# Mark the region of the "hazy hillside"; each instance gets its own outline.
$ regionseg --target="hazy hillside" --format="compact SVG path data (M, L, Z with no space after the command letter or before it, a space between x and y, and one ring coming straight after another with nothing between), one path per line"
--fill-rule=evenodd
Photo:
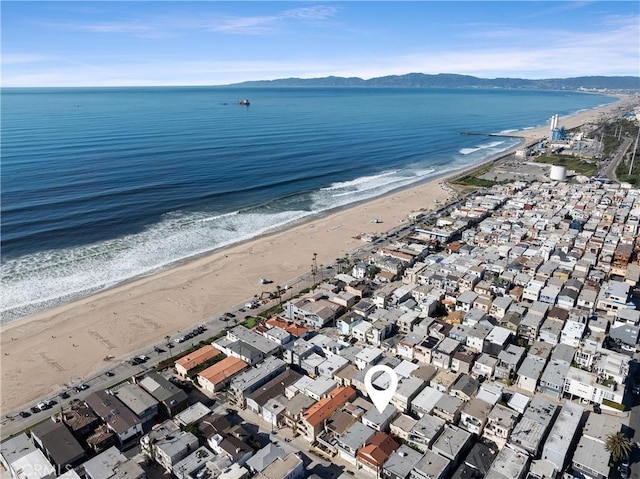
M560 79L549 79L531 80L515 78L505 78L485 79L467 75L447 74L441 74L431 75L419 73L411 73L403 75L392 75L365 80L357 77L337 77L333 76L309 79L289 78L270 80L241 82L230 86L255 87L407 87L426 88L430 87L445 88L496 88L519 89L570 90L584 89L591 90L640 90L640 77L623 76L619 77L596 76L580 77Z

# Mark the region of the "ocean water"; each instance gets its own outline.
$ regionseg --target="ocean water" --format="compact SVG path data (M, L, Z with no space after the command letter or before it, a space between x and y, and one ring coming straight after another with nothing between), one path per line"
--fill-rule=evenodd
M567 92L425 89L376 89L175 87L171 88L114 88L2 89L2 132L0 310L5 323L138 276L149 274L182 260L271 231L311 215L372 198L487 159L520 143L516 138L460 135L466 131L501 133L547 124L552 114L566 115L615 101L607 96ZM252 101L249 107L236 104L245 97Z

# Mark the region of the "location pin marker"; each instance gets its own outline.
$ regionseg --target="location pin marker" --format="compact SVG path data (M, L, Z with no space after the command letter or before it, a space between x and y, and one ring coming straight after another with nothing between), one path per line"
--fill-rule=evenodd
M386 365L376 365L369 369L365 376L364 383L368 394L378 411L382 413L387 406L396 391L398 384L398 377L395 371ZM387 373L390 379L388 387L384 390L380 390L374 387L372 383L373 377L377 372Z

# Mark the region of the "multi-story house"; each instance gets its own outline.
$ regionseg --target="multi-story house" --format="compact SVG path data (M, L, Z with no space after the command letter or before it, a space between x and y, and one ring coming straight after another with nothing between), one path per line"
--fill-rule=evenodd
M514 411L506 407L499 404L496 404L490 412L485 426L482 435L485 439L496 444L497 447L501 449L505 446L509 438L511 432L515 426L519 415Z
M538 337L539 331L542 324L545 318L536 314L531 313L527 313L521 321L518 330L518 336L526 340L530 344L534 343Z
M596 374L576 368L570 367L566 374L564 382L563 391L566 396L572 398L579 398L589 402L604 405L608 404L621 406L624 398L624 386L619 385L612 379L599 378Z
M580 427L584 413L584 408L577 404L567 401L563 405L543 446L541 458L552 463L555 467L556 474L564 470L569 458L569 451L575 446L576 440L579 436Z

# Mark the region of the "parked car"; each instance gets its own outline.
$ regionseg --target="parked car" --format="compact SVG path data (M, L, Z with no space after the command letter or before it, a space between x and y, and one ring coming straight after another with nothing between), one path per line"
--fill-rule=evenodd
M60 398L62 399L66 399L70 397L68 393L66 392L61 392L59 395Z
M108 371L104 374L108 377L112 377L116 375L113 372L109 371Z
M32 414L26 411L22 411L18 414L23 418L30 417L31 415Z
M174 348L174 345L171 343L167 343L166 346L169 350L170 349Z
M44 402L41 402L37 404L37 408L41 411L43 411L49 408L48 404Z
M36 413L40 412L40 409L36 406L32 406L30 409L31 412L35 414Z

